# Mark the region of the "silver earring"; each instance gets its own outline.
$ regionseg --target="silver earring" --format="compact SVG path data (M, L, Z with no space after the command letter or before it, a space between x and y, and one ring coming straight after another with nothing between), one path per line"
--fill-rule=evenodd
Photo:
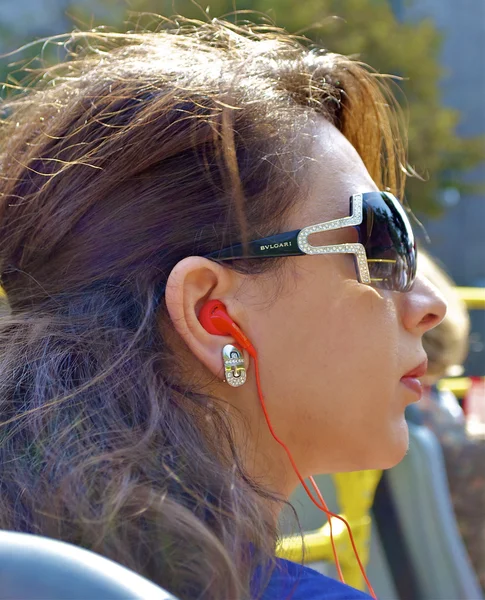
M222 353L224 365L225 379L227 383L233 387L238 387L244 384L247 378L244 357L242 351L231 343L223 347Z

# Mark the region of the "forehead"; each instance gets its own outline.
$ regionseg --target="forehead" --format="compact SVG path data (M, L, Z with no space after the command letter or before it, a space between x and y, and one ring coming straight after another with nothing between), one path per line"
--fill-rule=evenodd
M311 133L313 140L312 154L309 158L304 196L291 220L296 228L349 215L349 199L351 195L361 192L377 191L377 187L371 177L358 153L346 138L330 123L321 117L313 128Z

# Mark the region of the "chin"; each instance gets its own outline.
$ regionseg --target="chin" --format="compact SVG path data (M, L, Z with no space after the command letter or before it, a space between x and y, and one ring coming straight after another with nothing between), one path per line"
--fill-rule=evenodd
M409 430L406 422L403 418L403 423L399 426L398 430L393 432L390 438L387 449L382 451L382 459L378 468L383 470L391 468L397 465L405 456L409 448Z
M384 470L389 469L397 465L406 456L409 446L409 433L406 421L403 419L401 423L396 427L389 429L381 435L373 437L374 440L379 440L379 444L374 444L373 447L368 447L367 452L362 452L358 465L355 470Z

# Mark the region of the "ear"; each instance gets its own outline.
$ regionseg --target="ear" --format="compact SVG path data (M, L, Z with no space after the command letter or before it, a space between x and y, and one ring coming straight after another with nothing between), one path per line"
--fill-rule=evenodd
M224 379L224 374L222 358L222 348L229 343L234 343L234 339L230 336L221 336L208 333L200 323L198 317L200 310L205 302L211 299L219 299L225 304L231 317L231 306L235 305L234 294L238 286L238 274L231 270L205 258L192 256L185 258L175 265L169 276L166 287L165 298L168 313L173 325L177 332L194 355L212 374L220 379Z

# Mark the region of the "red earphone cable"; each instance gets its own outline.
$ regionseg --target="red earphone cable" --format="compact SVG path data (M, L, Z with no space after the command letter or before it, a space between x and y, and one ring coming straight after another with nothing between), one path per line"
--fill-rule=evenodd
M313 504L325 513L329 522L332 550L340 580L345 583L338 558L333 535L332 521L331 517L338 519L344 523L348 532L353 550L361 572L372 597L376 599L375 593L368 579L358 553L350 526L345 519L329 510L319 489L313 477L308 477L317 495L318 501L314 497L299 471L290 451L283 441L277 436L271 423L264 398L260 377L258 354L246 336L229 316L223 303L219 300L213 300L208 302L203 306L199 315L199 320L208 332L218 335L233 335L237 343L247 350L250 356L254 359L256 380L259 397L265 419L271 434L277 443L284 449L299 480Z
M318 497L318 502L314 497L299 471L297 466L289 449L283 441L276 434L271 423L264 398L260 377L258 356L256 350L252 346L246 350L254 358L256 382L260 401L267 425L273 438L284 449L299 480L313 504L325 513L329 522L331 543L337 570L340 580L345 583L338 558L333 535L332 522L331 517L338 519L344 523L348 531L352 547L361 572L367 586L372 597L377 600L375 593L369 581L358 553L349 523L341 516L330 511L327 506L321 493L313 477L308 477Z

